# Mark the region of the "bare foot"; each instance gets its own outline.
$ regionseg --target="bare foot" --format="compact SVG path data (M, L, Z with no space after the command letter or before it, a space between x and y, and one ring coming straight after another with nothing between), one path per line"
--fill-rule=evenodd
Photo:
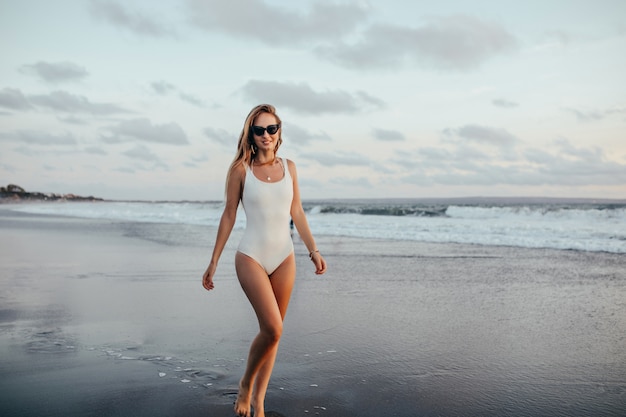
M240 381L238 395L235 403L234 410L237 416L244 417L251 417L251 407L250 403L251 393L249 387L244 387Z

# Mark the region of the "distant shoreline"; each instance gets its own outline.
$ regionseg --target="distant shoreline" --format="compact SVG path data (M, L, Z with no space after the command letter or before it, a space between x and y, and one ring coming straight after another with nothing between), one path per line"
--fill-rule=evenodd
M563 197L529 196L465 196L461 197L400 197L378 198L317 198L303 199L303 203L309 205L316 205L336 202L360 204L366 203L375 205L384 204L434 204L467 205L485 204L490 205L529 205L552 204L595 204L626 205L626 198ZM14 203L30 201L42 201L46 202L59 201L127 202L146 203L210 203L221 202L221 200L192 200L186 199L178 200L124 199L108 199L92 196L82 196L71 193L66 194L35 192L26 191L18 185L10 184L5 187L0 187L0 203Z
M69 194L46 193L38 192L28 192L18 185L10 184L6 187L0 187L0 203L28 201L104 201L104 199L92 196L81 196L69 193Z

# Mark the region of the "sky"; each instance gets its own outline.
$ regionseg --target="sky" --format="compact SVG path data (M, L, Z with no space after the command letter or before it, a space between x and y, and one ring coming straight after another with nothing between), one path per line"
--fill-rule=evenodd
M0 185L17 184L30 191L92 195L108 199L171 200L222 200L227 169L233 158L246 115L258 103L272 103L283 121L283 143L278 154L296 162L302 199L373 198L504 197L626 198L626 1L620 0L438 1L402 0L340 1L238 0L0 0Z

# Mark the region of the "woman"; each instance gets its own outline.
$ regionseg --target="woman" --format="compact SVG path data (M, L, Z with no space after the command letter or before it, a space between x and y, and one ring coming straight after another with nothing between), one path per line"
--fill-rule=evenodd
M281 121L273 106L265 104L254 107L247 117L239 139L237 155L230 167L227 178L225 207L220 222L211 260L203 276L203 287L211 291L214 287L213 280L218 261L234 225L240 200L246 213L246 228L235 257L236 272L240 283L257 316L260 329L250 348L246 369L239 383L239 391L235 404L235 412L240 416L250 416L252 407L257 417L264 417L264 399L274 364L285 316L296 274L296 266L289 224L291 218L316 268L316 274L323 274L326 270L326 263L316 246L301 203L295 164L291 160L277 158L276 154L282 142L281 133Z

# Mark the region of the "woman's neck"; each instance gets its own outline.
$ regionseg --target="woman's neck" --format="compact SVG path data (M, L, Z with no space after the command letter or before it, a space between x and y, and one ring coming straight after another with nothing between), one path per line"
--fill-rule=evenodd
M269 165L275 162L276 158L275 154L273 152L270 152L266 153L261 153L256 155L252 162L256 165Z

